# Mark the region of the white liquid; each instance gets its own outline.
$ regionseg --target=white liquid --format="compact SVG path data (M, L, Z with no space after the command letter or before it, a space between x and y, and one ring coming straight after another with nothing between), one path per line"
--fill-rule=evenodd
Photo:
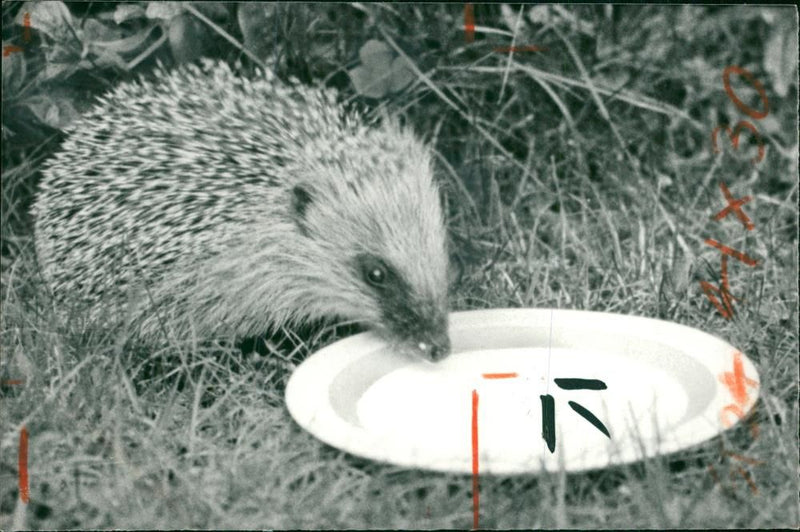
M684 416L688 405L688 393L676 378L659 369L631 358L605 353L601 356L586 349L557 348L551 349L538 347L462 352L436 365L413 365L396 370L377 380L358 400L357 409L360 424L369 432L387 436L397 443L427 455L445 457L472 456L472 391L477 390L479 398L478 409L479 456L484 467L493 462L535 462L564 460L566 464L590 459L604 461L620 446L625 447L644 443L651 445L669 438L670 428ZM551 394L555 404L556 452L551 454L542 437L542 409L540 395ZM554 378L599 379L608 386L606 390L564 390L555 385ZM568 405L568 401L577 402L595 415L609 430L611 438L607 437ZM517 373L517 378L485 379L481 374L488 373ZM487 366L487 357L494 361Z

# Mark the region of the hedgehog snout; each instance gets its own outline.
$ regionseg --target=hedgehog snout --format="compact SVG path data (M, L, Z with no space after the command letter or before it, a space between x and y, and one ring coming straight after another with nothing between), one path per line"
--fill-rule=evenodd
M419 340L416 346L421 356L425 359L433 362L437 362L445 358L450 354L451 348L450 340L446 329L444 332L435 336L426 336Z

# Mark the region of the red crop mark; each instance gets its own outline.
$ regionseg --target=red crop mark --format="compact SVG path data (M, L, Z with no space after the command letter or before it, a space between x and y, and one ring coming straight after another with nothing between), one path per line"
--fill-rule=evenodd
M733 307L732 300L741 301L731 295L727 268L728 256L722 255L721 264L722 288L716 287L705 281L699 281L702 290L707 297L722 315L724 317L729 320L733 314ZM722 299L722 304L719 300L712 292L720 295Z
M516 46L512 47L510 46L498 47L494 48L494 52L500 53L521 52L532 52L547 51L549 48L532 45L526 45L524 46Z
M732 256L742 262L743 262L749 266L753 267L757 265L758 261L739 251L731 248L720 243L712 239L706 239L705 243L720 250L723 254Z
M473 503L473 530L479 529L479 439L478 415L479 395L476 389L472 389L472 396L471 440L472 456L472 481ZM515 378L519 375L515 372L508 372L504 373L483 373L482 377L486 379L504 379Z
M20 385L24 383L24 381L19 379L14 379L10 380L6 380L2 381L2 386Z
M508 373L485 373L481 376L486 379L504 379L515 378L519 375L513 371Z
M730 100L743 112L752 118L759 120L765 118L769 113L769 103L764 86L756 79L754 75L747 70L738 66L732 65L725 68L723 72L723 83L724 89ZM731 72L747 79L757 91L764 107L763 111L758 111L751 108L739 99L731 86L730 79Z
M754 387L758 386L758 382L749 378L745 375L741 353L737 351L734 355L733 366L733 372L724 372L718 376L719 381L727 387L734 399L737 405L742 405L746 404L749 398L747 390L747 385Z
M728 451L723 451L725 455L742 461L750 465L759 466L764 464L766 462L752 458L751 458Z
M737 471L740 475L744 477L747 482L749 487L753 493L757 495L758 491L757 487L751 477L750 473L743 468L738 466ZM733 476L733 473L730 475Z
M760 427L756 418L757 405L754 406L749 416L749 421L751 432L753 438L758 438L760 431Z
M23 25L24 27L23 38L25 42L29 42L31 39L31 20L30 13L26 12L23 17Z
M753 493L757 495L758 491L757 487L753 481L751 476L743 467L738 467L737 471L747 482L749 487ZM714 480L716 484L721 484L720 480L713 467L710 465L707 467ZM732 470L730 473L730 477L734 477L734 473Z
M717 221L721 220L733 212L743 224L748 231L754 229L754 225L742 209L745 204L752 200L752 196L746 196L739 199L734 199L728 188L723 181L719 183L719 184L728 205L717 213L713 218Z
M29 491L28 468L28 433L25 427L23 426L20 433L19 447L18 466L19 475L18 482L19 493L21 501L26 504L29 502Z
M473 502L473 529L477 530L479 527L479 462L478 421L478 412L479 396L477 390L473 389L472 394L472 404L471 437L472 449L472 480Z
M732 479L736 473L743 477L747 482L750 489L754 494L758 494L758 490L749 472L740 466L734 471L729 471L729 477ZM763 461L751 458L728 451L723 450L722 455L727 456L746 463L752 466L759 466L764 464ZM709 465L708 469L714 480L718 484L720 484L720 480L713 466Z
M714 468L712 465L708 465L707 468L709 472L712 476L715 482L715 483L719 484L720 482L719 477L718 477Z
M467 43L471 43L474 42L475 36L475 27L474 6L470 3L466 3L464 9L464 16L465 38Z
M24 29L23 38L25 42L29 42L31 39L31 30L30 13L26 12L23 17L23 23ZM13 53L22 52L24 48L14 45L7 45L2 48L3 57L8 57Z
M7 57L14 53L23 51L23 48L13 45L8 45L3 47L3 57Z
M741 407L735 404L728 404L721 410L720 415L720 419L726 428L732 426L737 420L730 421L726 414L727 412L731 412L739 419L743 419L744 413Z
M749 130L756 139L758 146L758 156L752 159L753 165L763 160L766 150L764 143L756 127L748 121L742 120L737 123L733 130L726 126L717 126L712 132L712 147L715 154L720 153L720 149L718 146L717 138L720 131L725 131L734 149L738 151L739 141L739 137L743 128Z

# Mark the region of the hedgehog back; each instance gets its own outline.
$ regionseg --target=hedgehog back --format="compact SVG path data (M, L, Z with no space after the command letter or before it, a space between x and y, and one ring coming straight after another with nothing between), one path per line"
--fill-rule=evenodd
M322 135L330 138L357 135L361 126L344 114L332 91L280 84L268 72L250 80L234 75L226 64L206 62L201 66L192 65L169 72L159 68L152 79L122 83L70 127L62 148L46 166L34 209L37 255L44 274L58 300L85 301L95 318L107 312L104 304L124 300L132 286L143 288L180 264L195 266L249 237L248 222L270 212L275 218L276 233L287 221L275 207L287 188L292 187L293 165L305 139Z

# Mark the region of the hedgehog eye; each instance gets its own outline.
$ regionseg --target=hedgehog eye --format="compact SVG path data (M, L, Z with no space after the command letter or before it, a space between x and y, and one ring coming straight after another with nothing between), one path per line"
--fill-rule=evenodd
M365 253L356 256L355 259L359 274L365 283L382 290L394 284L397 278L397 274L392 267L379 257L375 255Z
M371 284L375 286L381 286L385 283L386 277L386 270L381 266L376 265L371 267L367 270L366 275L367 281Z

